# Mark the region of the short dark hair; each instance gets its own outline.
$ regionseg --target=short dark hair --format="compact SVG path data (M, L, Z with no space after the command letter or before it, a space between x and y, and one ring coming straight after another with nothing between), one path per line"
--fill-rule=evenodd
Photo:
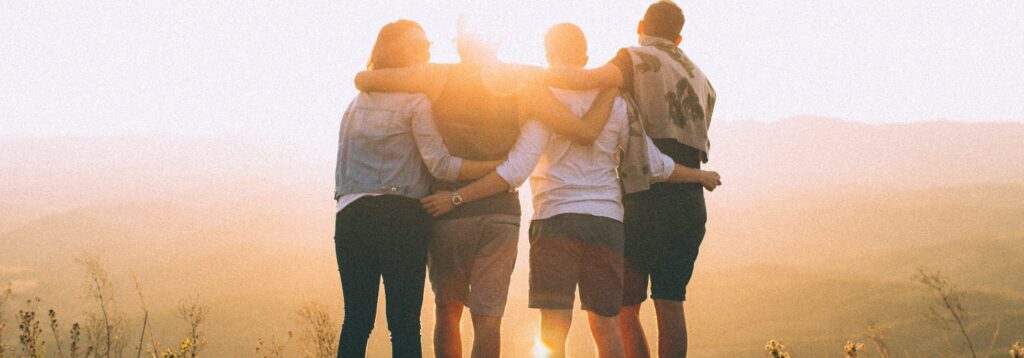
M556 61L566 64L579 65L585 65L587 58L587 44L585 36L583 32L577 25L570 23L561 23L555 25L549 29L545 37L545 45L547 57L549 62Z
M414 64L415 60L401 56L403 46L411 46L412 44L400 41L407 32L413 30L423 31L423 29L417 22L405 19L401 19L384 25L379 32L375 43L371 52L371 56L366 66L370 70L408 66ZM425 45L429 46L429 42Z
M685 23L685 17L681 8L671 0L660 0L649 6L643 18L644 26L644 35L654 36L674 41L678 38Z

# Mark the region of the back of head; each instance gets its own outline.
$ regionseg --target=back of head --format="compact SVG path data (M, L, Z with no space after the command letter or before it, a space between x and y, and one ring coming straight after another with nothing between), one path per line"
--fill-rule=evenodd
M660 0L649 6L643 18L643 29L644 35L659 37L673 41L678 39L685 22L685 18L681 8L670 0Z
M457 51L462 62L469 63L477 63L488 62L497 60L497 54L499 45L493 34L486 34L481 29L474 27L469 18L461 15L457 21L457 30L456 43Z
M408 66L429 61L429 43L421 26L417 23L410 20L401 19L383 26L379 32L366 68L370 70Z
M576 25L569 23L560 23L549 29L545 37L545 41L546 55L549 65L555 66L581 67L585 66L588 60L587 51L587 44L585 36L582 30Z

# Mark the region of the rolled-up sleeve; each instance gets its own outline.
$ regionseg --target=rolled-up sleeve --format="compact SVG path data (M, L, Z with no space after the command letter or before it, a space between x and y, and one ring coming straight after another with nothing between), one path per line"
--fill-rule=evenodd
M462 158L451 156L448 149L444 144L443 139L432 116L431 102L424 96L422 100L417 102L412 113L411 123L413 135L421 156L429 172L437 179L448 182L453 182L457 180L462 164Z
M644 135L644 139L646 143L647 149L648 162L650 167L650 180L652 183L663 182L669 179L675 168L675 163L671 158L660 151L649 136Z
M525 182L537 164L544 150L550 134L547 128L537 120L530 120L523 127L514 147L510 152L507 160L495 169L496 173L508 184L510 188L517 188Z

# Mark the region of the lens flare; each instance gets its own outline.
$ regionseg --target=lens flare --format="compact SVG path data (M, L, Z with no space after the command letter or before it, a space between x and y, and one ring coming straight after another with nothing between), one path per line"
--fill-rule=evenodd
M546 346L538 335L535 339L533 351L533 358L547 358L551 356L551 350Z

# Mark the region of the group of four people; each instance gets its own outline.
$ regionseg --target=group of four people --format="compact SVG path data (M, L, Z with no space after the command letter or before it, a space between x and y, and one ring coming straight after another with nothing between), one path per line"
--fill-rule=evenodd
M535 212L529 227L529 306L541 311L541 340L553 357L563 357L577 288L601 357L645 357L650 355L639 317L640 304L651 294L658 317L660 357L685 357L687 344L683 303L706 222L703 192L721 185L718 173L699 169L709 150L707 134L716 94L703 74L678 47L684 16L677 4L663 0L650 5L639 26L640 46L622 49L608 65L585 71L588 59L585 35L572 23L553 26L544 38L549 69L501 64L488 41L460 27L457 43L460 64L429 64L430 43L420 25L404 19L381 28L367 68L355 77L359 93L342 119L336 173L336 250L344 297L344 319L339 344L338 357L363 357L374 324L380 281L384 282L387 322L395 357L421 357L420 316L427 267L436 305L435 352L438 357L462 357L460 323L464 307L470 308L474 333L472 357L499 357L500 329L518 246L520 207L515 189L530 179Z

